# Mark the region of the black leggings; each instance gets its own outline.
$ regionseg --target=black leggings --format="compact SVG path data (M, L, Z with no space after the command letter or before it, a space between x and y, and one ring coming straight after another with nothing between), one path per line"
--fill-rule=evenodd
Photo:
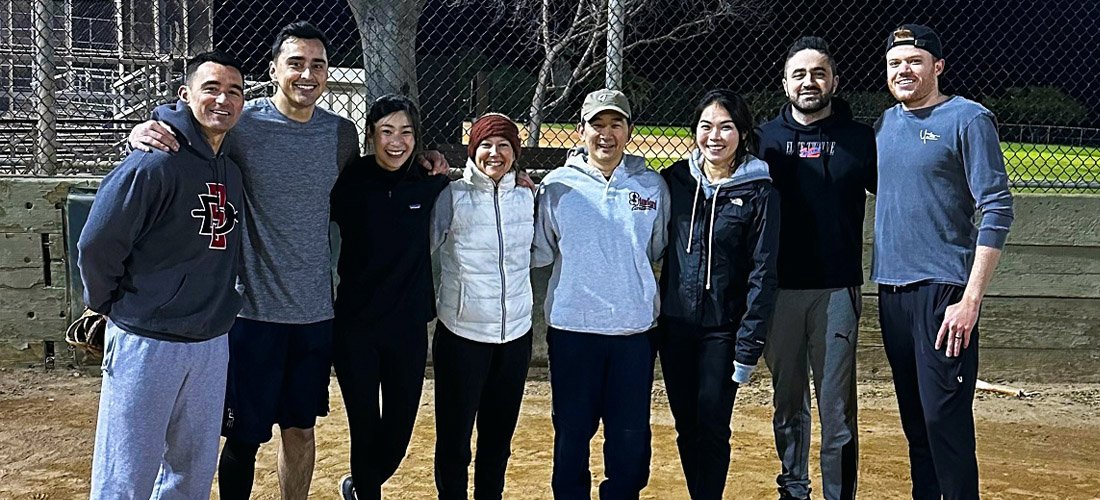
M471 461L470 443L475 422L477 427L477 453L474 475L474 499L501 499L506 469L511 450L510 445L516 427L531 355L532 335L530 331L522 337L503 344L482 343L458 336L438 321L433 342L432 354L435 377L436 431L435 478L440 499L467 498L468 467Z
M336 325L334 339L334 365L346 408L351 440L351 471L358 499L380 498L382 484L394 474L406 454L411 437L422 391L427 348L427 323L395 320L386 324L364 325Z

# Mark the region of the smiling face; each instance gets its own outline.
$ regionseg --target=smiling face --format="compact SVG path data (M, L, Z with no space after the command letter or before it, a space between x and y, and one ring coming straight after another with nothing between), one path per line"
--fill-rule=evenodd
M179 88L179 97L187 103L203 134L215 148L220 142L220 138L238 122L244 103L243 80L240 71L235 68L214 62L204 62L189 76L187 85Z
M491 136L480 142L474 154L474 162L477 168L498 183L502 177L511 169L515 158L515 152L508 140L500 136Z
M586 123L581 123L580 128L582 139L588 151L589 161L602 171L607 172L618 166L622 159L631 131L631 126L625 116L615 110L608 110L599 113Z
M290 37L283 42L277 59L270 64L269 72L271 78L277 85L276 102L287 105L297 110L311 110L326 88L328 73L328 63L324 44L319 40Z
M785 64L783 84L785 93L790 103L799 111L806 114L811 114L823 110L829 105L839 83L839 79L833 72L832 65L827 55L812 49L804 49L794 54Z
M371 125L371 136L377 162L383 168L390 171L395 171L401 168L412 155L415 147L415 133L413 125L407 114L403 110L386 115Z
M941 96L938 85L938 78L943 72L945 63L943 59L937 60L927 51L911 45L900 45L892 48L886 53L887 85L892 95L908 109L917 109L937 103Z
M719 169L729 169L734 160L741 136L729 112L716 101L705 108L696 126L696 145L702 153L705 162Z

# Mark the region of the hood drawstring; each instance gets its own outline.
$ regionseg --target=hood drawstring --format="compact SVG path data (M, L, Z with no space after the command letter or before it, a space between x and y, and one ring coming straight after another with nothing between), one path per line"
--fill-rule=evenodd
M709 223L707 247L706 251L707 255L707 265L705 289L710 291L711 287L712 261L714 238L714 227L716 216L716 210L718 203L718 194L723 184L717 184L712 199L712 206ZM687 242L686 252L691 255L695 221L697 212L699 195L702 190L702 179L700 176L697 180L697 187L693 198L692 211L689 226L689 238Z
M709 232L707 256L707 269L705 289L710 291L711 287L711 276L714 235L714 226L716 215L716 210L718 203L719 205L718 195L722 185L718 184L715 188L715 192L712 201L712 207L709 228Z
M696 212L698 204L699 193L702 191L702 179L697 177L697 188L694 195L689 226L689 238L687 242L686 252L691 255L691 250Z

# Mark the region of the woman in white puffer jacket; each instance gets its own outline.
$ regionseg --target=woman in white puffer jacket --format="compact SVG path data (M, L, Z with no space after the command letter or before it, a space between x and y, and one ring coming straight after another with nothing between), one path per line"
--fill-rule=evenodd
M515 430L531 355L532 343L530 253L533 236L533 194L530 189L516 185L515 162L521 152L517 126L505 115L491 113L478 118L471 127L467 161L462 178L451 183L439 196L432 213L432 249L439 251L442 270L437 299L438 320L432 348L435 378L436 434L435 476L439 499L467 498L467 473L471 459L470 442L475 419L478 431L474 484L474 498L501 498L512 436Z

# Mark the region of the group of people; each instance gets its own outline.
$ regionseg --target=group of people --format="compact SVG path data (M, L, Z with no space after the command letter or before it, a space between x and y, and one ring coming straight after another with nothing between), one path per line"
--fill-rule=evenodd
M693 116L694 148L688 157L658 172L626 152L636 115L624 93L604 88L588 94L580 110L578 147L536 187L519 166L522 149L518 128L509 117L491 112L473 121L462 178L449 181L441 154L424 150L419 108L404 95L383 95L367 109L367 134L374 154L361 156L355 124L315 105L327 81L327 40L315 27L299 21L280 30L273 41L270 71L276 94L244 102L241 66L230 57L213 51L189 60L178 103L162 106L130 135L135 151L105 178L78 246L87 306L109 318L92 477L92 498L207 498L216 471L221 499L250 497L258 448L280 428L278 472L282 498L299 499L308 495L315 455L313 426L328 410L328 375L334 366L347 412L351 445L350 472L339 485L342 498L377 498L407 452L422 390L430 320L437 318L431 349L435 376L435 480L439 498L467 498L469 465L474 461L474 498L501 498L533 346L531 267L553 266L545 303L554 435L552 496L567 499L591 497L590 443L602 421L604 432L602 498L636 498L648 482L651 453L650 408L655 361L660 359L688 492L695 499L722 498L730 464L730 424L736 395L763 356L772 376L779 498L809 498L810 375L821 420L821 489L826 499L855 498L858 466L855 350L861 306L863 227L866 192L877 193L872 281L879 283L879 315L910 452L914 499L979 497L971 404L977 372L977 314L1012 220L1012 202L992 114L973 101L940 93L944 49L934 30L904 24L886 40L887 85L898 102L872 127L857 123L838 91L837 65L824 39L803 36L788 49L782 81L788 102L778 117L756 128L746 99L731 90L717 89L700 98ZM433 252L442 266L438 290L430 273Z

